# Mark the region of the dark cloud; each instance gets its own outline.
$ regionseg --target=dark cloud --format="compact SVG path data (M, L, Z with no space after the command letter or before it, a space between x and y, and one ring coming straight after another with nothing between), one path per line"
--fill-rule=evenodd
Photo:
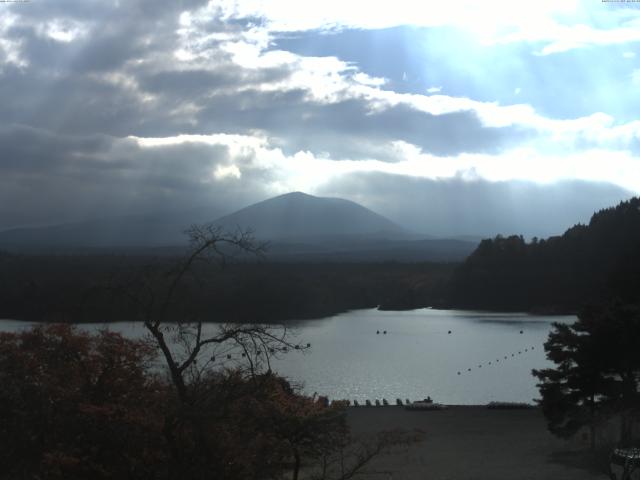
M0 171L7 175L17 171L43 172L46 168L59 168L66 162L71 162L76 155L93 155L100 152L105 152L109 149L111 141L107 137L100 135L95 135L84 137L74 137L62 135L35 129L31 127L16 125L10 126L0 126Z
M14 126L0 129L0 208L0 229L22 225L56 223L87 218L136 213L148 213L172 215L204 206L210 208L212 221L219 214L225 213L267 196L266 186L272 179L271 172L253 166L255 159L251 152L233 160L242 172L242 179L214 177L215 167L229 165L230 157L227 146L190 143L141 148L136 141L96 135L86 137L61 135L28 127Z
M318 192L323 195L349 198L359 202L412 230L438 236L477 235L492 237L498 234L521 234L527 236L546 236L560 234L576 223L587 222L594 211L613 205L632 196L632 193L612 184L577 181L561 181L545 185L522 181L491 182L484 180L466 180L459 178L434 180L378 173L354 173L327 184Z
M483 126L474 112L464 111L438 115L434 115L416 110L406 105L397 105L379 112L369 112L366 102L359 100L351 100L335 104L304 108L307 116L289 126L281 125L282 131L290 132L290 150L328 151L315 141L314 132L332 132L338 141L348 146L351 137L356 140L364 140L373 138L382 143L397 140L402 140L420 147L424 152L440 156L457 155L463 153L498 153L534 134L523 129L513 127L497 128ZM347 147L343 153L337 148L331 152L335 158L349 158L350 151Z
M198 115L198 125L203 129L233 128L242 131L253 129L262 129L282 139L282 147L289 154L305 149L316 154L328 153L334 159L354 159L371 158L372 153L380 153L388 142L400 140L419 146L427 153L438 155L455 155L468 152L481 153L498 153L534 135L533 131L518 127L495 128L483 126L474 111L464 111L439 115L432 115L412 108L406 105L399 105L373 112L366 100L356 98L328 104L305 100L307 92L303 90L292 90L285 92L266 92L255 90L242 91L242 99L226 95L214 96ZM224 117L216 116L215 112L225 112ZM376 156L379 160L398 160ZM358 149L359 145L365 146L363 150Z

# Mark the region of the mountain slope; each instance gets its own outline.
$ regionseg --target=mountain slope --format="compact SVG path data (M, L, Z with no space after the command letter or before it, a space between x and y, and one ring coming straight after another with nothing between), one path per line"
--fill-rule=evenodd
M215 223L227 229L244 228L251 228L257 237L263 239L283 239L320 237L369 236L373 235L394 237L406 234L402 228L384 217L356 203L344 199L316 197L299 192L294 192L266 200L247 207L217 220Z
M386 218L354 202L336 198L320 198L298 192L294 192L256 203L212 222L226 230L251 229L257 239L270 241L267 256L270 260L289 262L373 262L388 261L411 262L434 261L460 261L473 251L478 242L455 240L426 238L407 231ZM211 222L211 209L199 209L178 215L172 214L149 216L128 216L35 228L16 229L0 232L0 249L22 252L43 253L80 253L101 252L169 254L182 254L187 239L183 232L190 224Z
M504 237L499 236L492 240L483 240L478 247L456 271L451 282L451 304L457 307L509 310L575 311L587 303L614 298L630 302L640 301L640 198L633 198L614 207L599 211L593 215L588 225L576 225L560 236L528 243L518 236Z
M99 219L40 227L20 228L0 231L0 248L24 251L54 251L60 249L123 247L153 247L183 245L188 241L183 231L194 223L208 222L218 211L200 208L185 212L156 215L132 215Z

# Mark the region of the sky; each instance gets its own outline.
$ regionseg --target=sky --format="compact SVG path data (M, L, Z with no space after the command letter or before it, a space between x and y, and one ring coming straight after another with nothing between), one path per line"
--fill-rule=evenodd
M210 211L211 219L269 197L293 191L351 199L416 230L436 235L519 233L543 236L559 233L577 221L587 222L591 213L640 192L640 3L593 0L477 1L416 2L412 0L295 2L282 0L159 1L155 0L33 0L0 3L0 229L130 214L184 215L193 209Z

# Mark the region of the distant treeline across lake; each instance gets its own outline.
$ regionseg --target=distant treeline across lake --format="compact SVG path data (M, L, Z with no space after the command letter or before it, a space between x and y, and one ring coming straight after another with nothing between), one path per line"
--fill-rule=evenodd
M455 265L446 263L312 263L306 264L255 262L221 264L199 263L180 286L166 316L197 317L210 322L280 322L294 319L319 318L352 309L376 307L406 309L443 304L446 294L446 287ZM140 302L149 302L149 291L153 289L160 298L166 283L167 274L176 264L179 258L123 255L24 255L0 254L0 317L42 322L94 322L140 320Z

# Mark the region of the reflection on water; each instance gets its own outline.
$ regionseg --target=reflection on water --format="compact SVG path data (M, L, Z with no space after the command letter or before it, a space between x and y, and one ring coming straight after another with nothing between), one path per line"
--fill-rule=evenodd
M312 349L303 353L294 351L273 362L273 369L297 382L303 382L305 392L360 401L385 398L391 402L398 398L420 399L430 396L437 402L452 404L483 404L492 401L530 402L539 396L530 370L550 365L544 355L543 345L553 322L572 323L576 318L572 316L544 316L427 309L399 312L371 310L358 310L323 319L301 322L296 325L296 335L300 341L311 343ZM144 335L142 324L124 322L111 324L110 328L132 337ZM0 324L2 331L24 328L25 323L2 320ZM84 325L88 329L99 328L104 325Z

